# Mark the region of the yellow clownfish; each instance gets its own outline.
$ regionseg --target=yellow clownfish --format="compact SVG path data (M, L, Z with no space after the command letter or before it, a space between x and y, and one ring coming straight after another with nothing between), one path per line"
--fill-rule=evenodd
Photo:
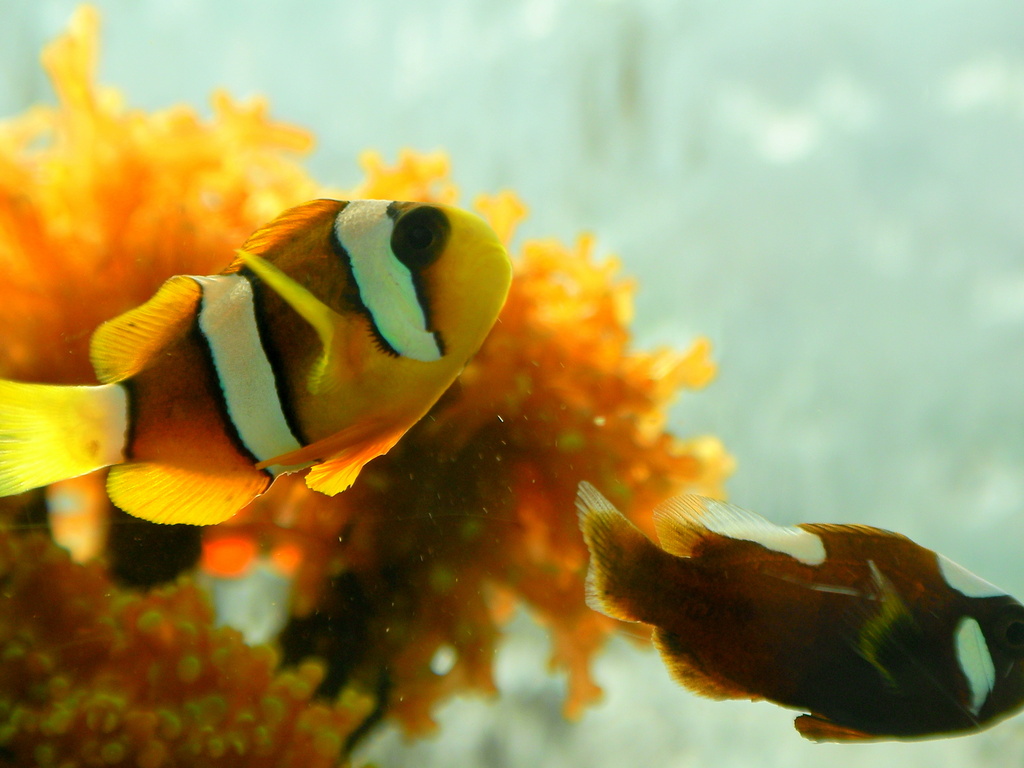
M479 217L451 207L404 202L315 200L288 210L247 239L234 263L217 276L173 276L148 302L99 326L91 339L90 355L100 386L39 385L0 380L0 495L10 495L111 465L106 487L113 503L135 516L162 523L215 524L228 518L268 488L276 476L313 465L305 480L311 489L334 495L350 486L366 462L388 451L432 406L482 344L505 300L511 279L510 259L492 230Z
M1013 714L1024 706L1024 607L1016 599L944 557L896 533L860 525L806 524L785 528L732 505L696 496L680 496L653 510L660 546L653 543L589 484L581 482L577 502L580 525L591 554L587 585L587 604L611 617L651 625L655 643L674 678L693 691L714 698L762 698L809 713L796 717L795 726L802 736L815 741L846 741L944 736L977 731Z

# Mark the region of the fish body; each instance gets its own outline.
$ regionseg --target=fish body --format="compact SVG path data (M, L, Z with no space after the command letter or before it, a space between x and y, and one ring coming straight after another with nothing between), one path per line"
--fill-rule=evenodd
M113 502L130 513L156 522L210 524L225 520L269 487L275 476L312 466L306 480L309 487L332 495L349 487L366 461L386 452L435 403L483 342L506 298L512 265L493 231L475 215L447 206L372 200L315 200L287 211L250 237L226 271L214 276L174 276L148 302L98 327L89 351L101 385L74 387L0 381L0 495L8 495L111 465L106 487Z
M734 506L696 496L677 497L654 510L658 547L588 484L581 482L577 503L582 530L591 553L587 599L590 606L617 619L651 624L655 643L674 678L693 691L714 698L765 699L809 713L796 718L797 731L812 740L857 740L940 736L979 730L1017 711L1024 703L1024 607L1014 598L944 557L900 535L868 526L809 524L783 528Z

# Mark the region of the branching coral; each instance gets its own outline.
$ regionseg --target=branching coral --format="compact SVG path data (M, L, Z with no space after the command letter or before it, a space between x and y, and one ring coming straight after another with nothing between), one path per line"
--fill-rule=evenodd
M368 465L353 488L333 499L307 490L300 478L285 478L230 524L203 532L209 541L247 536L259 546L299 551L292 620L279 640L283 661L299 671L273 677L274 654L242 644L233 631L212 629L210 611L189 581L141 596L111 584L100 564L74 565L38 533L22 539L7 528L0 532L5 602L0 638L0 744L23 760L131 758L152 765L188 764L189 749L254 766L272 754L319 761L364 728L369 709L398 718L411 733L429 730L433 705L459 690L493 691L492 658L509 608L524 602L552 631L554 665L568 672L567 714L574 715L598 695L588 664L615 624L583 605L586 550L576 526L573 498L578 480L591 480L622 508L650 509L657 500L683 489L718 495L732 462L715 438L677 439L665 431L665 409L681 388L700 388L714 375L707 342L699 339L688 352L632 352L628 333L634 286L618 277L618 262L594 260L591 237L568 246L554 240L526 241L518 251L513 288L497 326L459 381L389 454ZM209 123L183 107L151 115L124 110L115 93L94 88L95 15L82 10L68 34L49 48L43 58L57 89L59 103L0 126L0 264L11 275L0 296L0 375L44 381L91 381L84 350L97 323L144 300L169 274L217 272L251 230L287 205L323 193L287 156L310 146L307 133L267 121L263 105L240 106L219 94ZM393 167L374 154L363 155L367 181L348 196L457 201L444 156L404 153ZM513 194L501 193L475 203L507 243L526 210ZM312 688L333 705L308 703ZM30 587L42 611L27 610Z
M177 107L151 115L125 108L117 91L94 86L98 20L95 11L84 7L73 17L71 31L46 48L42 57L59 99L55 108L38 106L19 118L0 124L0 266L5 276L0 325L5 331L0 349L0 376L67 383L94 381L86 350L91 332L99 323L148 299L163 280L178 273L203 274L219 271L248 234L288 206L315 196L319 189L289 157L310 150L313 138L303 130L269 121L263 101L238 104L223 92L213 96L213 120L204 123L191 108Z

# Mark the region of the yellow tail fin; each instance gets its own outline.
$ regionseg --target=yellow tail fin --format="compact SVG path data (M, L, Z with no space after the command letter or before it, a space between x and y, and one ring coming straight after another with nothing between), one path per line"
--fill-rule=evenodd
M69 386L30 384L0 380L0 496L10 495L90 472L122 461L127 423L127 400L125 390L118 384L95 386Z

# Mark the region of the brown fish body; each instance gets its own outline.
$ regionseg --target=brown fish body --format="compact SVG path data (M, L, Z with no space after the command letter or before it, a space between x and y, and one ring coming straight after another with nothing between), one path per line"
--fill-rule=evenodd
M655 545L585 483L580 494L581 525L592 553L587 602L615 618L651 624L656 644L674 677L690 689L713 698L762 698L811 713L798 719L797 728L813 739L911 738L975 730L1010 714L1024 701L1024 610L1017 601L951 562L897 534L861 526L815 525L781 528L735 508L695 497L672 502L655 512L661 548ZM737 512L741 516L728 521L722 510Z

